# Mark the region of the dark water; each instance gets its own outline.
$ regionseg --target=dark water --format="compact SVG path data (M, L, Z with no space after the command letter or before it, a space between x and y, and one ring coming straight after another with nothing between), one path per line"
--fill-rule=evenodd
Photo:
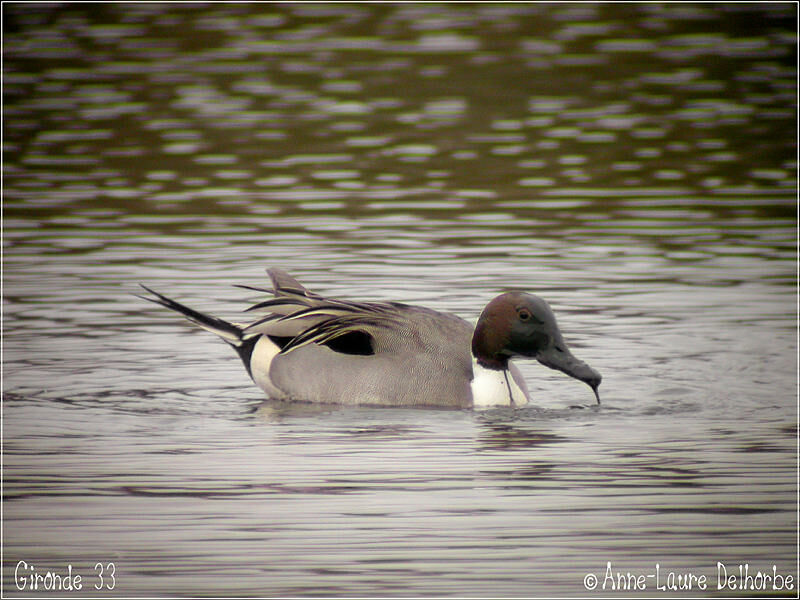
M23 560L39 574L82 574L84 595L574 596L587 594L584 577L612 571L645 576L646 592L661 593L670 572L708 577L701 595L717 591L718 561L738 577L738 567L792 577L797 591L796 5L782 4L189 5L129 4L63 6L4 4L3 243L3 594L22 594L14 568ZM229 319L254 299L231 283L263 284L265 266L282 266L316 291L353 298L415 302L475 319L485 303L504 287L525 288L550 300L576 353L603 373L603 407L596 408L587 387L529 361L518 361L534 395L534 408L484 413L268 406L225 344L132 296L139 281Z

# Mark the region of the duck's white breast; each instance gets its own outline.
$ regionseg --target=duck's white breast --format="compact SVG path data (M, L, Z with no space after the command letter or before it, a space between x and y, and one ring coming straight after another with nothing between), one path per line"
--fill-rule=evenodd
M473 379L471 383L471 388L473 400L473 407L477 409L499 406L514 406L518 407L526 405L529 400L527 394L517 383L510 370L496 370L488 369L480 365L473 356Z

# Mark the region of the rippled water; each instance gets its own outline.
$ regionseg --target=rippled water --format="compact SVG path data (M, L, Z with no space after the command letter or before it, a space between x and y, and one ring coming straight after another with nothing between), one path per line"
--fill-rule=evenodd
M41 573L81 573L84 595L568 596L587 594L584 576L614 571L648 576L656 570L708 576L708 591L717 591L718 560L738 575L738 564L771 573L797 577L796 6L788 4L183 5L166 4L4 5L3 594L20 595L19 560ZM471 412L290 407L265 403L230 350L211 336L134 297L139 281L229 319L254 299L230 284L263 282L265 266L284 267L315 291L355 298L413 302L475 318L488 300L505 287L525 288L549 299L575 352L603 373L603 406L595 407L587 387L529 361L518 362L533 392L534 408Z

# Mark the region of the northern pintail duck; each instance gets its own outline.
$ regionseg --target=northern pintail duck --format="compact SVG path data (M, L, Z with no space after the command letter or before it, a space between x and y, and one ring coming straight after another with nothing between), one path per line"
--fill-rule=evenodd
M509 360L515 356L529 357L590 385L599 403L600 374L572 354L563 339L550 306L536 295L515 291L500 294L485 307L475 327L455 315L395 302L358 302L327 298L311 292L281 269L269 269L273 290L239 286L251 290L270 293L275 297L248 308L268 314L247 325L234 324L194 310L142 285L153 297L141 297L178 312L197 325L221 337L237 351L253 381L272 399L348 405L425 406L464 408L499 406L524 406L531 398L521 372Z

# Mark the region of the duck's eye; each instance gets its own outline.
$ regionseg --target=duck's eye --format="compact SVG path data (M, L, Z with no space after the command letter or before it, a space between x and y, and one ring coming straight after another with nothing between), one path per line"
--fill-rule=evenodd
M523 308L518 311L518 315L520 320L525 322L530 320L532 315L531 314L528 310Z

